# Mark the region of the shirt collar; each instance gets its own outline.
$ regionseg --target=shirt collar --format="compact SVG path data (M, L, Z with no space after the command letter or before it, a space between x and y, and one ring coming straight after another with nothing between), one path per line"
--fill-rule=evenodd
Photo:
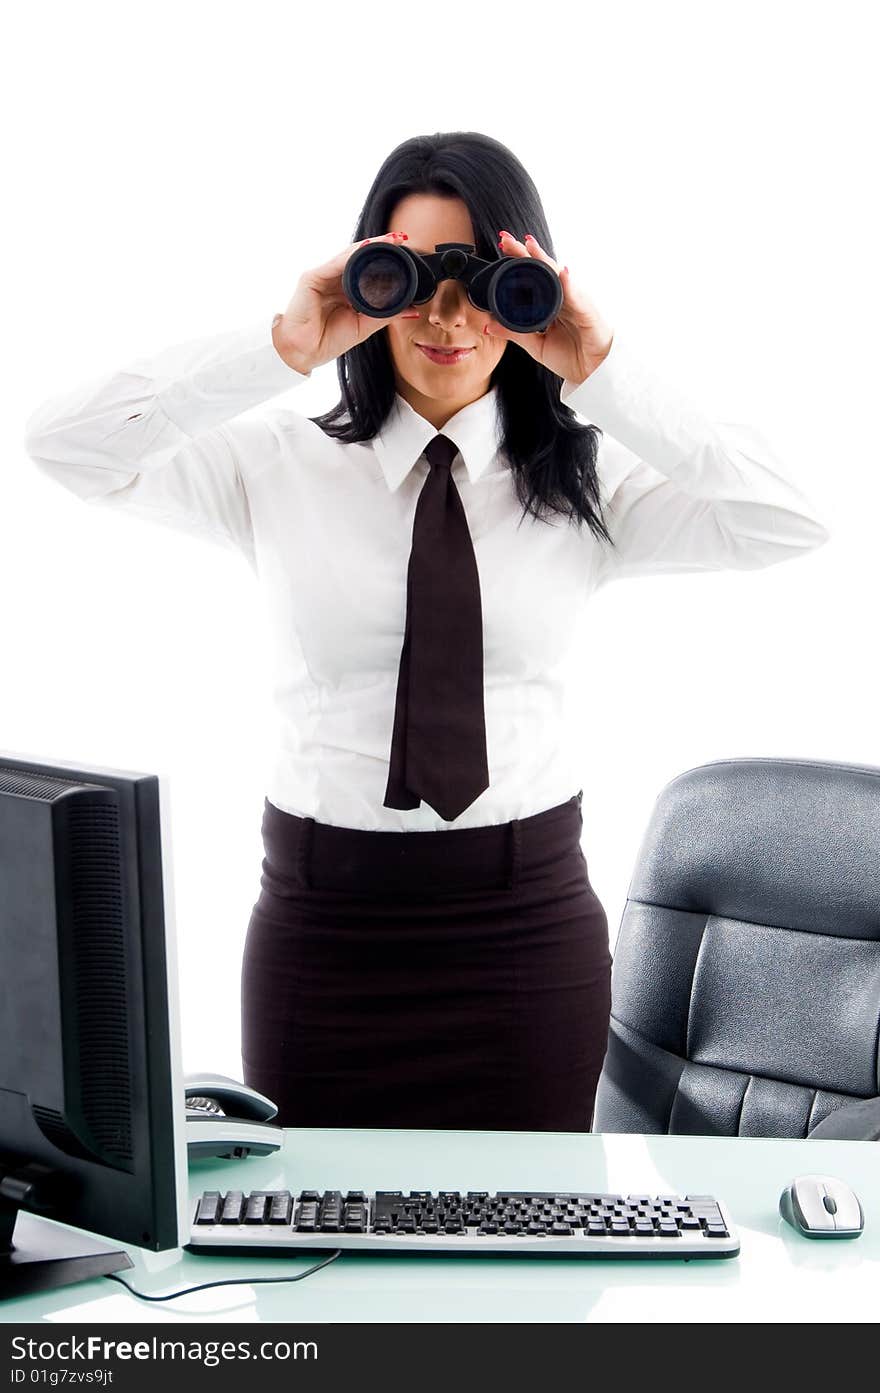
M499 468L503 467L497 457L500 450L501 430L496 418L498 389L494 384L488 392L453 415L440 431L424 418L397 392L391 412L381 430L373 439L373 446L390 490L395 491L416 464L428 443L438 434L446 435L455 443L463 459L470 483L474 483L497 462Z

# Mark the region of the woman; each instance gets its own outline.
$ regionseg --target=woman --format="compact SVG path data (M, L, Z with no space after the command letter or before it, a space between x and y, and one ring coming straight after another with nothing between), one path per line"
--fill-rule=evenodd
M611 1009L608 927L580 849L582 799L559 739L564 666L579 609L598 586L626 574L764 566L821 545L827 533L752 432L711 422L641 365L589 301L580 273L558 263L539 197L526 171L503 145L476 133L408 139L388 156L369 191L352 245L301 277L286 311L247 330L183 344L44 406L30 418L26 447L38 465L81 497L209 536L244 553L263 587L275 640L279 745L263 809L263 878L247 934L241 983L244 1079L277 1102L282 1125L589 1130ZM439 280L431 300L385 320L358 315L342 293L343 267L360 244L396 240L423 254L450 240L474 245L478 257L535 257L558 272L565 298L546 333L515 334L472 305L458 279ZM343 400L317 419L283 408L242 419L242 412L299 383L335 358ZM467 350L449 362L435 350Z

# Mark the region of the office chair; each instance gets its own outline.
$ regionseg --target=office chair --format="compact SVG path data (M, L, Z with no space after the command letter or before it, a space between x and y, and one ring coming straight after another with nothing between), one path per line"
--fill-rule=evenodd
M640 848L614 953L608 1049L596 1097L593 1131L606 1132L880 1139L880 1059L880 768L810 760L753 758L712 762L681 774L661 790Z

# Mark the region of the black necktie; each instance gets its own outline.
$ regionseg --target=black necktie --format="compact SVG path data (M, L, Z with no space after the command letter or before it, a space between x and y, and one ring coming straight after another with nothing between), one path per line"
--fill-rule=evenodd
M424 453L431 467L417 501L408 570L406 620L399 670L389 775L383 806L402 809L417 808L423 800L451 822L489 786L484 706L482 614L478 570L465 512L450 468L458 447L441 433L429 443Z

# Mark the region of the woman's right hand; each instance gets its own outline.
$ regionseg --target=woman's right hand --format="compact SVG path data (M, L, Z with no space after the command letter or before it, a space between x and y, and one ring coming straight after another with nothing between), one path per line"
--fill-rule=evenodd
M289 366L306 375L318 366L335 359L385 326L395 318L418 317L418 311L412 310L384 318L363 315L353 308L343 292L342 279L344 268L350 256L368 241L372 244L387 241L398 245L403 239L399 233L389 233L351 244L328 262L301 275L295 292L284 313L275 317L272 328L272 337L276 350Z

